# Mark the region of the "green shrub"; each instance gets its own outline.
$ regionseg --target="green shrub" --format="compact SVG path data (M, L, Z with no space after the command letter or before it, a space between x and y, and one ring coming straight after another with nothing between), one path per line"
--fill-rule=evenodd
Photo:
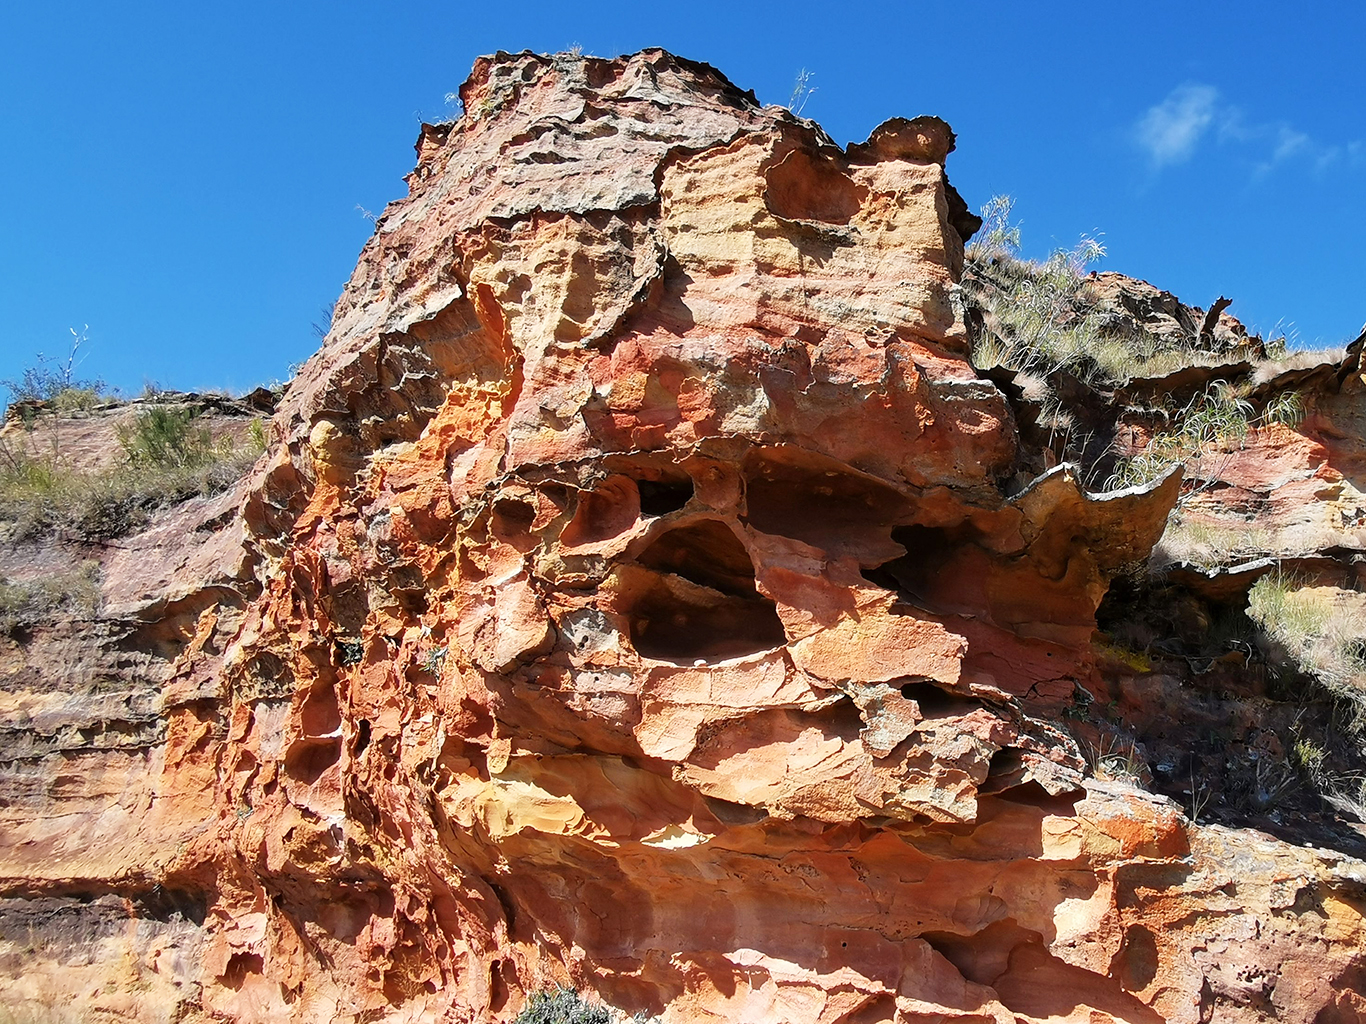
M353 666L359 664L364 660L365 646L363 640L348 638L337 638L335 642L335 656L337 664L341 666Z
M996 195L981 211L983 224L967 248L961 295L965 314L975 321L973 363L980 371L1001 365L1030 379L1023 383L1038 406L1036 426L1047 433L1058 457L1109 469L1114 451L1085 430L1086 417L1078 415L1073 378L1102 392L1138 377L1160 376L1182 368L1230 358L1207 351L1197 330L1150 331L1108 308L1086 272L1089 265L1106 254L1098 240L1084 236L1072 249L1058 249L1042 262L1023 259L1019 253L1021 231L1011 220L1013 199ZM1294 391L1273 396L1258 414L1246 391L1220 380L1192 398L1183 409L1166 408L1168 428L1155 434L1141 452L1116 462L1106 487L1127 487L1151 482L1179 463L1240 447L1251 428L1273 424L1298 425L1305 413L1303 399Z
M1325 779L1325 764L1328 754L1327 750L1314 740L1298 735L1291 753L1296 766L1317 784L1321 784Z
M268 437L266 429L260 418L253 418L249 430L250 447L258 456L264 452L268 446Z
M54 403L56 411L60 414L89 413L101 399L100 391L95 387L74 387L62 390L55 396Z
M587 1002L572 988L559 987L533 994L526 1005L514 1020L514 1024L613 1024L613 1015L606 1006Z
M423 656L422 665L424 671L433 676L440 676L448 655L448 646L441 646L428 649Z
M197 412L189 407L154 406L136 414L132 424L118 429L119 440L132 464L190 468L205 464L215 457L215 445L209 429L193 427Z

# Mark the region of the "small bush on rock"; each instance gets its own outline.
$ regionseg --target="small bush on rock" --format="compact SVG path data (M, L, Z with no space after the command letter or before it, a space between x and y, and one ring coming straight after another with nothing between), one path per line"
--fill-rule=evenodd
M656 1019L648 1017L644 1012L629 1017L623 1012L603 1004L586 1001L574 988L558 987L533 994L515 1019L513 1024L657 1024Z
M614 1024L613 1014L606 1006L587 1002L572 988L558 987L554 989L533 994L527 1004L515 1019L514 1024Z
M99 562L87 561L74 570L50 575L36 581L10 582L0 576L0 635L12 634L17 628L41 620L59 612L89 615L96 611L99 601Z
M79 378L76 372L80 364L79 349L88 341L85 333L71 329L73 341L65 361L52 359L41 354L36 357L36 363L24 369L19 378L0 381L0 385L9 390L11 403L52 403L61 411L87 411L97 401L105 386L103 381L97 378Z
M132 464L183 467L187 468L202 465L214 458L215 446L210 431L206 428L194 428L195 410L187 407L177 408L154 406L137 414L131 425L118 430L119 441Z

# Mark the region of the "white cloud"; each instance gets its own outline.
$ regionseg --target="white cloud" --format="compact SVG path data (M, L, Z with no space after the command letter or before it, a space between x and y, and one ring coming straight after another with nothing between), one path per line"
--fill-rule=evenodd
M1305 155L1312 161L1315 170L1321 172L1333 162L1336 148L1318 145L1308 135L1281 124L1263 126L1253 134L1264 150L1270 150L1255 164L1254 177L1262 177L1269 173L1282 162L1298 155Z
M1199 141L1214 121L1219 95L1217 88L1197 83L1189 83L1176 88L1160 103L1150 108L1135 127L1136 142L1148 152L1156 168L1183 162L1191 157Z
M1278 125L1276 132L1276 145L1271 157L1272 162L1278 162L1313 147L1309 136L1293 129L1286 125Z
M1332 145L1320 142L1284 121L1250 121L1239 107L1223 102L1217 87L1200 83L1186 83L1172 90L1162 102L1150 108L1133 127L1133 139L1148 154L1155 170L1190 160L1201 140L1211 133L1219 145L1241 148L1241 155L1251 164L1254 179L1264 176L1283 163L1297 160L1320 174L1343 158L1353 167L1366 162L1366 149L1360 141Z

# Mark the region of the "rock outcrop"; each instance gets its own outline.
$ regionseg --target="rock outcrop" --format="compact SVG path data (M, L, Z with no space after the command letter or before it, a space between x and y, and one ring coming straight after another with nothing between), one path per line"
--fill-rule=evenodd
M1092 494L1067 463L1014 484L1037 460L1020 435L1011 396L974 369L957 283L975 220L944 174L954 134L936 117L887 121L864 143L840 149L815 125L739 90L713 69L652 50L614 60L523 54L482 59L461 91L463 118L422 130L408 193L379 219L322 346L281 401L267 453L235 491L161 514L146 532L104 552L104 612L43 628L0 649L8 735L0 847L6 999L78 1005L103 1021L511 1021L530 993L561 983L664 1022L1148 1022L1366 1019L1366 865L1341 850L1304 847L1248 829L1198 823L1152 779L1105 777L1098 707L1137 719L1154 708L1131 694L1190 690L1192 676L1137 668L1095 637L1101 601L1155 549L1184 485L1177 469L1144 486ZM1267 444L1304 453L1315 481L1355 472L1362 406L1360 351L1305 385L1335 410L1335 449L1305 426Z

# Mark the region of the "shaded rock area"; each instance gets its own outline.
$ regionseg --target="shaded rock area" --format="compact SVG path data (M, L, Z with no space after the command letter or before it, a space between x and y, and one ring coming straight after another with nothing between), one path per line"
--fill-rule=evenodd
M96 1021L512 1021L530 994L563 984L659 1021L924 1022L1362 1021L1366 874L1355 820L1311 803L1220 804L1204 761L1234 762L1262 732L1267 757L1287 758L1254 655L1190 654L1183 621L1146 640L1121 628L1161 630L1161 613L1237 601L1240 587L1145 571L1174 511L1237 492L1334 532L1297 550L1345 572L1363 537L1347 525L1361 460L1361 349L1294 378L1312 413L1300 425L1260 428L1233 457L1098 494L1081 484L1090 468L1045 458L1026 424L1028 396L977 372L957 287L974 219L944 173L954 134L937 118L896 119L844 150L811 122L757 102L710 67L651 50L619 59L503 53L477 62L456 123L423 127L408 193L378 220L323 344L282 398L264 456L234 490L167 509L103 561L101 610L0 641L6 748L0 779L0 998L16 1006L71 1008ZM1154 435L1130 430L1130 454Z

